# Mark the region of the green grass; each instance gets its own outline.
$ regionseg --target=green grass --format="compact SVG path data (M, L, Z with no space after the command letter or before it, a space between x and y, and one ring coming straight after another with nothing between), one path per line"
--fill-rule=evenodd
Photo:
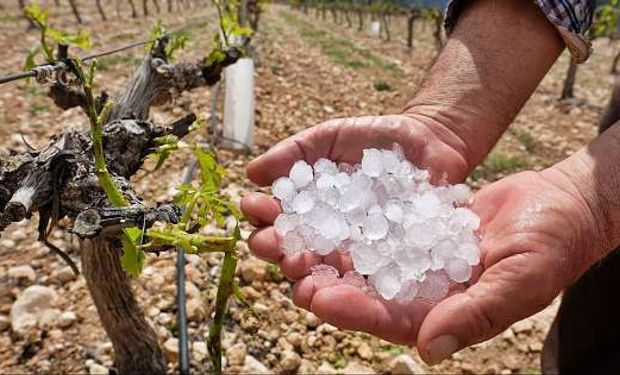
M507 174L512 173L527 168L528 164L526 160L516 155L510 155L500 152L493 152L487 157L485 161L472 172L470 177L475 181L484 178L489 179L495 175L500 173Z
M335 369L341 369L345 367L347 363L346 359L342 354L338 353L331 353L333 354L329 356L327 360Z
M529 131L519 128L510 128L510 133L521 142L528 152L533 152L536 147L536 141Z
M49 111L49 109L48 105L44 104L34 103L30 106L29 112L30 111L31 114L36 116L37 115L41 113Z
M406 348L402 346L396 345L386 345L388 346L383 346L379 349L382 353L383 352L389 353L395 356L396 355L404 354L406 352Z
M287 12L281 12L282 18L288 23L298 28L302 37L310 40L321 48L322 52L336 63L343 66L354 69L361 69L371 67L376 67L395 77L401 77L405 74L397 65L382 58L371 51L360 47L349 39L336 37L329 32L318 28L311 24Z

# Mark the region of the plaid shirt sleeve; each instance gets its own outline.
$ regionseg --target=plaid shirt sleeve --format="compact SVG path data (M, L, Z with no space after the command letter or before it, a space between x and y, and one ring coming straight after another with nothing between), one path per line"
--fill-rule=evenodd
M591 53L591 45L588 37L586 33L591 26L596 0L534 0L546 16L549 21L554 25L563 39L574 58L579 62L585 61ZM445 20L445 27L448 34L451 32L457 21L460 9L466 0L448 0L446 7Z

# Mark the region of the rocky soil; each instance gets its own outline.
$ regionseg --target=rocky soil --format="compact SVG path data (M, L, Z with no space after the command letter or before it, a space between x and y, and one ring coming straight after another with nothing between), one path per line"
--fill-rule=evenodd
M244 192L259 189L244 178L243 167L252 156L257 155L288 135L333 117L396 113L414 93L435 56L430 25L417 24L415 49L409 52L404 45L404 28L395 24L393 41L388 43L339 25L272 4L266 8L254 43L259 63L256 73L257 119L256 148L250 156L221 149L220 158L230 173L227 191L237 202ZM253 316L237 302L232 302L230 319L223 333L227 373L323 373L327 374L402 373L539 373L539 353L558 302L534 317L519 322L496 338L463 351L434 368L423 365L412 348L397 346L364 334L340 330L295 307L290 299L291 285L275 267L250 256L246 246L239 245L242 256L238 276L242 290L258 315ZM106 373L112 364L112 348L104 333L82 277L75 277L67 266L36 240L36 217L13 225L0 238L0 373ZM468 180L475 188L518 170L543 168L574 152L596 134L595 125L613 81L608 71L616 44L597 42L593 58L579 70L575 101L563 104L557 101L568 59L564 54L484 164ZM22 136L34 147L45 145L49 136L68 126L84 126L85 118L78 109L61 112L45 95L45 89L31 81L0 86L0 155L25 149ZM80 1L87 28L96 38L96 50L147 37L150 25L159 17L172 26L200 18L207 23L190 31L192 40L178 59L196 60L207 50L215 25L211 10L204 9L131 20L126 9L119 19L110 8L110 20L103 23L85 1ZM136 295L156 330L173 371L177 358L174 253L157 257L149 255L144 273L135 280ZM220 258L216 255L187 257L187 294L193 371L206 372L209 366L206 341ZM38 38L17 15L12 3L0 8L0 47L3 73L19 70L27 52ZM158 173L142 173L133 181L145 198L152 203L170 200L189 155L181 150ZM97 85L113 94L119 91L144 53L140 48L102 59ZM155 122L164 123L190 110L208 117L211 93L206 87L184 95L151 113ZM75 240L61 228L53 232L49 239L79 261ZM53 11L52 17L58 26L75 28L68 6ZM206 132L191 136L198 141L208 140ZM252 227L244 223L243 234L247 236Z

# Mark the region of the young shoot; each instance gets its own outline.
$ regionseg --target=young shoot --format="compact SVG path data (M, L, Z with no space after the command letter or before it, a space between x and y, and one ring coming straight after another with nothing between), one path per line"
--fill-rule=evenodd
M68 33L64 31L50 27L48 24L48 13L46 8L42 8L35 1L24 8L25 16L33 22L40 29L40 35L39 44L32 49L26 57L25 66L25 70L31 70L36 67L35 57L41 56L46 62L50 63L55 60L54 53L54 47L50 44L50 40L57 44L77 47L86 50L92 47L90 34L84 30L80 30L76 33Z

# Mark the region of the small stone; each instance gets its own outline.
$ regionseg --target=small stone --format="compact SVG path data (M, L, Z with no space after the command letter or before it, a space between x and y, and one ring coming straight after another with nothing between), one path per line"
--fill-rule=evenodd
M531 320L527 319L516 322L512 326L512 328L515 333L527 333L533 330L533 324Z
M245 361L247 352L246 349L246 345L241 342L232 346L226 350L226 356L229 366L243 366Z
M29 265L23 265L19 266L15 266L8 269L8 276L11 278L16 280L19 284L24 285L29 285L33 283L36 279L36 274L33 268Z
M65 311L60 314L57 320L57 323L58 327L63 328L67 328L71 326L77 319L77 318L76 314L72 311Z
M318 367L317 372L317 374L324 374L331 375L339 373L327 362L322 362L322 364Z
M271 374L272 372L263 364L251 355L246 355L245 358L243 367L241 372L248 374Z
M314 314L310 312L307 312L305 318L306 325L310 328L315 328L319 326L322 322L323 321Z
M57 293L51 288L39 285L34 285L25 289L18 297L11 307L10 313L11 325L13 331L19 335L24 334L29 330L35 327L38 323L45 324L50 323L50 315L54 315L49 310L54 313L58 310L52 309L57 299Z
M190 281L186 281L185 283L185 287L186 295L188 299L200 299L201 297L201 293L199 289L194 283Z
M168 362L176 362L178 361L179 349L179 343L178 339L174 338L170 338L164 343L163 347L164 353Z
M357 352L361 359L370 360L373 356L373 352L370 346L365 342L364 342L360 344L361 345L357 348Z
M266 268L266 264L264 261L254 258L250 258L241 262L240 267L240 274L244 281L250 283L254 281L261 281L265 279L267 273Z
M296 332L291 332L286 338L286 339L292 346L296 347L300 347L303 340L303 339L300 333Z
M54 270L50 275L50 279L57 282L61 284L64 284L68 282L76 279L76 276L70 266L66 266L59 269Z
M91 363L88 367L89 374L92 375L105 375L109 374L109 369L104 366L100 364L95 363Z
M388 366L389 372L394 375L399 374L407 375L420 374L425 374L425 371L421 367L410 355L406 354L401 354L392 359Z
M200 299L193 298L187 301L187 317L189 321L199 322L205 319L206 315L204 304Z
M349 374L354 375L365 375L376 374L376 371L373 369L354 361L350 361L342 371L342 374L349 375Z
M201 362L205 360L207 356L208 352L208 349L206 343L197 341L192 344L192 350L193 358L197 361Z
M529 346L530 352L537 353L542 351L543 347L543 343L539 341L536 341L529 344Z
M288 372L292 372L300 366L301 362L301 357L295 352L290 350L286 350L281 355L280 362L280 366L283 371Z
M314 374L318 373L318 369L314 366L313 362L306 359L302 359L300 365L297 370L298 375L299 374Z

